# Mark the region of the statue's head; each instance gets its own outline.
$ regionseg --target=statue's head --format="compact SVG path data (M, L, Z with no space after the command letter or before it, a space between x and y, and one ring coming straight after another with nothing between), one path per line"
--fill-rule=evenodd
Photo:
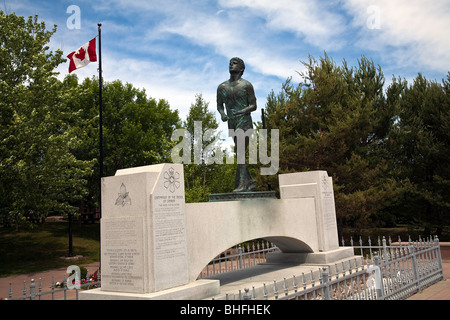
M243 60L237 57L234 57L230 59L229 70L230 68L230 73L234 71L239 71L241 76L243 74L245 69L245 65Z

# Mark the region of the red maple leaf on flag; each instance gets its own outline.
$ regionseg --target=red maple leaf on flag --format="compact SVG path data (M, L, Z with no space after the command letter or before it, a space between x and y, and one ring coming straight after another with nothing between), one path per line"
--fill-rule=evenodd
M69 74L76 69L81 68L85 66L91 62L97 61L96 50L96 38L94 38L76 50L72 52L67 56L69 59Z
M81 48L75 53L75 57L81 60L84 60L85 59L86 51L82 48Z

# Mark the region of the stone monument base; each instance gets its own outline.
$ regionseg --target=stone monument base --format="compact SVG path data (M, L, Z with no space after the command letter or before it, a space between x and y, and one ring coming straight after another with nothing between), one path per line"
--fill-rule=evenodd
M199 274L213 258L234 245L255 239L263 239L273 242L282 252L268 255L266 267L271 265L277 268L302 264L324 265L353 257L353 248L339 248L332 178L324 171L284 174L279 176L280 186L280 200L273 191L251 192L236 192L210 195L210 203L185 203L183 164L160 164L119 170L115 176L102 178L101 260L102 278L101 288L80 292L80 300L200 300L219 295L221 288L220 279L197 280Z
M148 293L131 293L111 291L106 291L99 288L79 292L79 300L200 300L212 297L220 294L220 280L215 280L202 279L180 286L156 292Z
M251 199L277 199L275 192L276 191L261 191L257 192L236 192L226 193L210 194L209 199L210 202L227 201L231 201Z
M336 249L324 252L306 253L294 253L272 252L267 254L266 259L266 263L283 264L326 264L333 263L337 261L354 257L354 251L352 247L341 247Z

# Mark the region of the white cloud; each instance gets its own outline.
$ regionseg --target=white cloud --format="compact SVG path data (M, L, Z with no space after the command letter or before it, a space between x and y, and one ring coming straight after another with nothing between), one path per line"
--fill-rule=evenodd
M358 46L379 52L387 60L391 59L399 67L405 67L417 70L419 73L421 68L427 68L440 72L446 72L450 63L450 38L448 34L450 27L450 1L398 0L394 1L384 0L373 1L369 0L350 0L345 3L345 7L353 17L353 26L359 27L359 39L356 43ZM374 11L368 12L369 5L378 10L379 14L379 28L369 28L367 22L368 18L373 18Z
M254 23L251 17L244 15L245 17L237 16L237 11L229 11L219 10L220 14L214 13L207 11L196 10L187 14L184 12L171 12L172 16L163 23L158 29L159 32L179 35L203 47L210 47L213 51L222 56L228 58L235 56L243 58L247 65L251 67L253 71L265 75L274 76L284 79L290 76L296 76L296 71L299 66L298 59L300 57L291 58L284 56L283 52L274 47L273 39L265 38L265 34L258 34L259 27L250 24Z
M217 85L228 77L227 63L229 58L236 56L243 58L247 67L244 77L254 84L257 95L259 108L264 107L266 96L272 89L277 92L286 78L292 76L294 82L301 80L296 71L303 71L303 66L299 60L307 60L308 53L321 54L325 51L337 60L344 57L348 61L355 61L362 53L374 59L384 69L405 77L405 70L412 73L431 71L446 74L450 60L450 38L445 33L450 30L449 1L397 0L352 0L344 1L270 0L166 1L99 0L91 4L80 2L82 13L82 30L68 30L65 26L67 5L61 5L61 14L49 13L50 6L37 1L32 4L42 8L35 13L45 12L44 21L58 21L60 26L53 38L51 48L62 47L66 55L96 35L96 25L99 20L103 23L103 74L105 81L120 80L131 83L137 88L145 88L149 96L159 99L167 99L172 108L179 109L182 120L195 99L195 94L202 93L206 101L210 101L210 110L215 112L215 92ZM370 29L367 24L370 14L367 10L372 5L380 9L380 29ZM96 68L90 66L76 71L80 79L97 75ZM67 75L67 65L57 69ZM260 120L259 112L253 119Z
M298 0L294 1L288 0L223 0L219 2L225 7L234 8L245 8L241 10L249 10L255 14L263 16L267 21L267 25L275 30L292 32L310 44L320 48L334 50L342 48L344 44L340 36L345 27L345 21L342 16L333 12L330 1L318 1Z

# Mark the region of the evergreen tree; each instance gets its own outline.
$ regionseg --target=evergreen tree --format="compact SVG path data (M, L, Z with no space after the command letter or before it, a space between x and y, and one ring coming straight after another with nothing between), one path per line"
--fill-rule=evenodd
M189 113L183 126L191 135L191 161L195 163L184 164L186 200L188 202L204 202L209 200L209 193L215 193L228 192L227 188L233 188L234 178L234 172L231 172L235 166L222 163L207 163L208 157L213 157L214 155L204 153L207 147L213 145L215 150L221 150L226 157L226 153L221 149L221 145L216 143L220 140L217 130L219 126L215 117L214 113L208 110L209 103L204 100L202 94L196 94L195 101L190 108ZM194 148L201 149L201 155L200 159L196 156ZM195 128L201 129L201 136L195 135ZM205 134L208 130L214 134L209 137Z
M318 61L311 57L304 64L307 70L301 75L304 81L295 87L289 78L283 86L283 90L278 96L270 95L268 99L267 112L267 127L280 130L280 172L319 170L325 170L334 178L337 216L340 229L344 224L359 228L366 227L371 224L370 218L390 203L397 195L395 179L389 173L389 159L386 155L385 147L389 130L394 118L394 108L386 102L383 93L384 77L380 68L375 66L372 61L363 56L358 62L358 67L349 68L345 60L341 66L337 65L327 54Z
M390 134L392 145L391 153L396 165L400 177L405 183L406 189L401 200L392 208L403 222L423 226L427 234L434 234L441 235L443 226L449 224L450 192L450 131L449 125L450 107L449 75L442 85L436 82L427 80L420 73L415 79L411 86L405 81L393 81L392 89L397 97L398 118Z

